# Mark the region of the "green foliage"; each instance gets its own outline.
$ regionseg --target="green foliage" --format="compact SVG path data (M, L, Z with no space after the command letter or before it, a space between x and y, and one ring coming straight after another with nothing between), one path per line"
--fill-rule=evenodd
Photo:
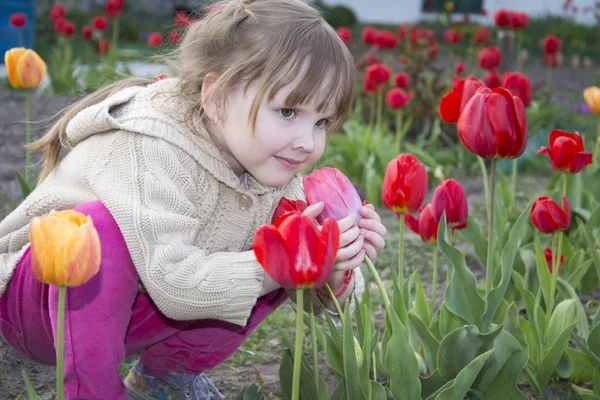
M332 27L336 29L343 26L352 28L357 25L358 19L352 9L343 5L337 5L329 6L320 0L316 0L313 5L317 9L318 9L323 17Z

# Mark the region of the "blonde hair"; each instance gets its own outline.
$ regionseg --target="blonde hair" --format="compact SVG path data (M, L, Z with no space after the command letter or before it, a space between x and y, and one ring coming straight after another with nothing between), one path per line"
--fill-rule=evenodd
M281 89L303 74L297 86L290 92L285 100L285 106L290 108L318 100L316 111L321 112L335 104L336 113L328 128L328 133L338 131L350 112L353 101L356 77L352 56L333 28L327 24L315 9L299 0L228 0L211 7L211 12L188 28L178 48L164 59L180 79L180 96L184 97L187 108L184 112L184 119L192 128L194 117L205 115L201 99L202 86L205 78L211 72L218 78L211 86L209 96L226 106L226 95L238 85L244 83L244 92L253 81L258 83L256 96L251 107L249 118L250 125L254 130L258 109L265 95L270 102ZM125 79L104 88L65 109L62 117L45 136L29 146L34 151L43 151L44 164L40 176L40 182L47 177L58 164L61 147L73 148L66 135L66 125L80 111L105 99L123 88L150 84L148 79Z

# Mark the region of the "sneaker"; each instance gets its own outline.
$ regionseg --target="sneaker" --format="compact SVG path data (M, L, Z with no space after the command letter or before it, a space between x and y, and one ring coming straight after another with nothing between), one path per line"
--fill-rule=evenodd
M124 381L127 391L127 400L221 400L226 398L214 385L212 381L203 373L197 375L191 374L175 373L169 372L157 377L148 376L143 373L143 367L139 359L132 367Z

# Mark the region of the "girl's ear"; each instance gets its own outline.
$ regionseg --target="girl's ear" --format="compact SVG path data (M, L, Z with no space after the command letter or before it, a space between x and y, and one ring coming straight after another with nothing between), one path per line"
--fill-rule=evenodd
M221 120L220 110L221 110L218 99L215 98L214 93L214 84L218 79L218 75L214 73L210 72L205 77L202 84L201 97L202 105L204 109L206 117L212 121L217 116L217 120Z

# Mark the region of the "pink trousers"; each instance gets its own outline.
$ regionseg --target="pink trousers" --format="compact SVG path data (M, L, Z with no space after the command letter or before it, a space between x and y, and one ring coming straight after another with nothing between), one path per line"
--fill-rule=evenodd
M99 273L83 286L68 289L66 295L64 369L66 399L126 400L126 390L118 374L118 367L127 355L142 351L141 360L143 365L157 371L169 371L195 374L217 366L236 351L262 320L279 307L288 298L283 288L259 298L245 327L217 320L175 321L167 318L160 312L146 293L139 291L139 279L120 231L113 217L100 201L80 205L75 210L92 217L101 241L102 260ZM55 365L55 343L57 319L58 288L37 281L30 268L30 254L29 249L23 255L5 292L0 299L0 334L10 346L23 355L44 364Z

